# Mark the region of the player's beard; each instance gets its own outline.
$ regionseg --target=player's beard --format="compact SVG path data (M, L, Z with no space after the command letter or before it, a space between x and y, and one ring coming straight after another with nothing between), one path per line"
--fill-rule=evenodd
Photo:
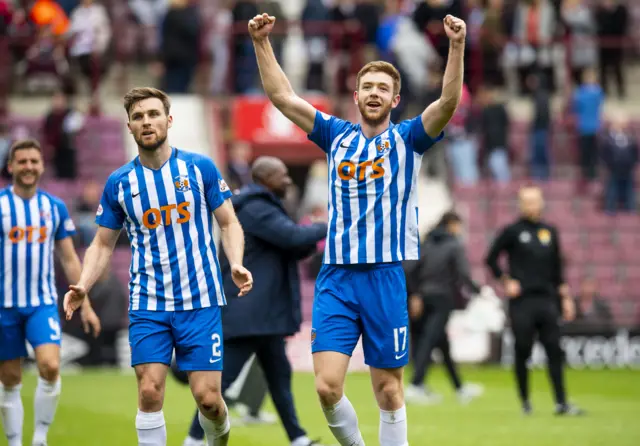
M381 124L386 120L390 113L392 108L391 104L387 104L380 100L381 105L378 111L372 113L367 110L366 101L359 101L358 105L363 121L370 126L375 127Z
M156 150L163 145L167 138L167 132L161 133L156 131L155 135L156 137L155 141L147 143L143 141L142 134L142 131L139 136L135 136L135 140L139 148L147 151L152 152Z
M27 183L28 182L23 181L23 177L28 174L23 172L18 174L14 176L14 183L18 186L22 188L29 188L36 187L39 181L40 175L39 173L34 172L30 172L30 173L34 178L34 179Z

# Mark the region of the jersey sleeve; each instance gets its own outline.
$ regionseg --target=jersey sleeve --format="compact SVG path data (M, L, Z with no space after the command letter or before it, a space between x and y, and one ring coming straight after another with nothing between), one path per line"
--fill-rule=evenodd
M198 168L201 174L207 203L211 211L213 211L223 204L224 201L233 195L229 187L223 178L220 172L211 159L203 156L197 163Z
M113 177L109 177L105 186L96 214L96 223L100 226L115 230L121 230L125 220L125 213L118 200L117 184Z
M421 115L416 116L418 117L401 122L398 127L398 130L400 134L409 148L418 154L422 154L424 153L444 137L444 131L441 132L435 139L430 137L425 131Z
M55 236L55 240L61 240L68 237L73 236L76 232L76 228L74 223L70 216L67 208L65 204L61 201L57 201L55 204L59 216L59 220L58 225L56 229Z
M308 139L310 140L320 147L324 152L329 153L331 150L331 145L336 137L347 130L352 124L348 122L322 112L316 111L313 131L308 135Z

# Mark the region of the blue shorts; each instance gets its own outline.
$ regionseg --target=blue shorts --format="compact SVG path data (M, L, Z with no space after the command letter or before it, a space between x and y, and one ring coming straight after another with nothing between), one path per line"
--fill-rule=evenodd
M61 328L57 305L42 305L37 307L17 308L0 308L0 361L3 361L27 357L26 340L34 349L44 344L55 344L59 346L61 341Z
M316 282L312 321L312 352L333 351L351 356L362 334L365 363L372 367L384 369L401 367L407 365L409 352L407 297L405 276L401 263L394 263L359 265L322 265Z
M155 311L137 310L129 312L129 340L132 357L132 366L149 363L161 363L170 366L175 348L177 367L183 371L221 371L223 367L223 347L221 313L221 308L216 306L184 311Z

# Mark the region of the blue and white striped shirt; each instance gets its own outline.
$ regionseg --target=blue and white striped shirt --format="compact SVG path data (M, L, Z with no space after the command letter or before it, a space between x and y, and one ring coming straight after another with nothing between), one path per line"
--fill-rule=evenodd
M17 307L22 308L37 307L41 305L57 305L57 295L54 272L54 252L55 242L75 234L75 227L66 207L61 199L40 190L30 199L25 199L13 193L13 186L0 189L0 213L2 220L0 231L0 242L2 247L0 251L0 305L5 308Z
M388 129L371 139L366 138L362 133L360 125L351 123L317 111L313 131L308 137L327 153L329 169L329 225L324 260L324 264L368 264L419 259L417 180L423 153L443 137L443 132L434 140L426 134L420 116L397 124L390 123Z
M232 194L212 160L206 157L172 148L172 157L159 169L155 170L143 166L137 158L111 174L107 181L97 214L96 221L98 225L116 230L126 227L131 245L132 257L130 269L130 310L169 311L181 311L226 304L213 234L213 212Z

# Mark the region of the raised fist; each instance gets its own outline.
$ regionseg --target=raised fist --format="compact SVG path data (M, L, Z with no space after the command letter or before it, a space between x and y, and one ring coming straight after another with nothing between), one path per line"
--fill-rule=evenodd
M258 40L267 38L274 26L276 19L274 16L270 16L266 13L256 16L248 22L248 26L249 32L253 40Z

